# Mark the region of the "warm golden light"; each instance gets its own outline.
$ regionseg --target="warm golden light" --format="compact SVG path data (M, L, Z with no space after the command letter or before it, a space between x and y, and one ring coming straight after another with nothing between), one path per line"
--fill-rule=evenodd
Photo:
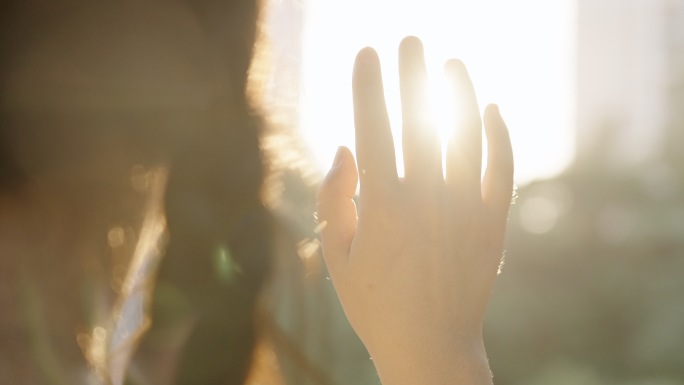
M399 167L401 173L401 115L398 84L397 53L398 44L405 35L419 36L424 44L434 111L443 139L451 133L453 112L449 112L453 106L444 82L443 65L449 58L456 57L466 64L476 89L481 109L488 103L497 103L510 128L516 157L517 183L558 173L571 159L574 147L574 93L573 48L574 12L572 0L552 2L529 0L514 2L495 0L460 2L446 2L439 0L400 2L385 0L351 0L343 2L318 1L306 3L302 78L302 131L316 157L321 161L323 171L327 168L338 145L354 146L350 79L354 57L358 49L370 44L378 51L382 61L388 110L393 127Z

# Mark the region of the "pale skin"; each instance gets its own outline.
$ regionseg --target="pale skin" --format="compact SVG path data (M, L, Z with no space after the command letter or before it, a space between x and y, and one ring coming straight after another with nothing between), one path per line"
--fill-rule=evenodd
M318 216L324 224L321 234L324 256L332 280L346 315L371 355L383 385L426 384L493 384L482 337L483 318L502 257L506 223L513 187L513 157L508 131L495 105L488 105L481 119L472 84L463 64L457 60L446 62L445 70L449 84L460 97L454 109L456 126L447 146L446 169L443 175L439 136L425 113L423 93L426 75L422 44L414 36L403 40L399 49L400 82L403 122L402 133L405 173L403 178L398 177L391 131L385 105L379 59L371 48L362 49L357 56L353 76L353 89L356 136L356 160L349 149L340 147L333 166L318 193ZM484 125L488 152L485 172L482 178L482 129ZM358 182L360 186L357 208L353 200Z

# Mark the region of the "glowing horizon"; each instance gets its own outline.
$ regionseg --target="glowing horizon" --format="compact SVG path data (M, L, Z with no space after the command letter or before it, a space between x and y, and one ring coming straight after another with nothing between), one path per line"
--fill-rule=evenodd
M354 148L353 119L351 96L351 72L356 51L365 46L372 46L377 50L382 62L386 99L395 137L398 165L401 169L400 129L401 125L397 65L397 49L402 37L409 35L418 36L424 42L426 58L438 123L442 128L447 124L441 117L439 105L444 103L442 64L454 56L464 61L474 83L481 109L490 103L498 104L511 132L516 160L516 182L520 184L559 173L568 165L574 154L574 74L572 56L574 49L574 3L570 0L559 2L545 2L541 0L527 0L513 4L504 0L491 0L451 4L438 0L432 0L411 4L399 4L386 0L350 0L345 2L310 2L305 5L305 28L303 38L301 132L324 173L332 160L338 145Z

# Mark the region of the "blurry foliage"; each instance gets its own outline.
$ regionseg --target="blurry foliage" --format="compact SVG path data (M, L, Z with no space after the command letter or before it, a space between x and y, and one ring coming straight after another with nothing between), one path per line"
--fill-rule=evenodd
M638 165L619 165L613 160L612 143L620 134L621 127L611 123L599 128L599 142L586 153L579 153L574 165L557 177L532 183L519 189L517 203L511 207L506 252L507 262L499 279L490 305L485 327L486 345L496 385L667 385L684 384L684 107L684 40L671 38L669 42L666 108L669 112L660 153L649 161Z
M684 384L684 164L680 160L684 142L670 144L659 159L638 167L610 167L599 145L593 154L583 154L569 170L553 179L531 183L518 191L519 198L511 210L506 255L508 260L498 281L486 323L486 342L497 385L538 384L586 384L655 385ZM684 127L684 113L678 112L670 128L671 136L681 138ZM619 135L618 130L605 130Z

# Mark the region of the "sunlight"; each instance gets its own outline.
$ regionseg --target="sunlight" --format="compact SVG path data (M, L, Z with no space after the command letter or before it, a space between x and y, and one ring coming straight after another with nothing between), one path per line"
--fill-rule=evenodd
M511 132L516 158L516 182L521 183L558 173L571 161L574 149L574 86L573 53L575 12L572 0L549 2L542 0L526 0L514 3L501 0L450 2L435 0L408 3L385 0L351 0L343 2L322 1L306 3L302 66L301 131L325 173L339 144L353 148L353 121L351 97L351 73L356 52L366 45L374 46L381 57L388 109L394 133L399 167L402 173L400 137L401 118L397 64L397 47L405 35L417 35L424 43L434 109L443 140L450 134L452 112L443 74L443 64L453 56L464 61L475 85L481 109L493 102L498 104Z

